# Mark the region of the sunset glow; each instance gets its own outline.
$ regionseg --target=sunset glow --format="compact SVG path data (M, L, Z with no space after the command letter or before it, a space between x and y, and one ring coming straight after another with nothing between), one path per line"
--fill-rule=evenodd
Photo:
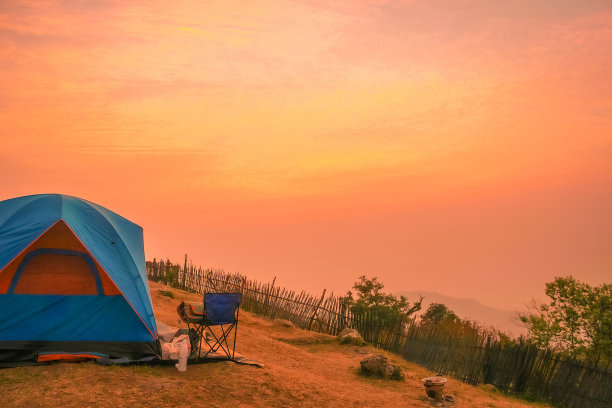
M37 193L60 193L85 198L118 212L144 228L147 259L166 257L179 262L186 252L195 264L233 271L301 290L345 292L359 275L378 276L390 291L420 289L479 300L496 307L514 309L543 294L544 282L569 274L595 284L611 279L612 256L612 4L608 1L480 1L433 2L376 0L336 2L276 1L117 2L105 1L9 1L0 2L0 200Z

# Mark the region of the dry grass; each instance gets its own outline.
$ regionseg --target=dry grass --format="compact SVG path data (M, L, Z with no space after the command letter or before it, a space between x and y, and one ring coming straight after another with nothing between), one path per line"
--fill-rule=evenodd
M341 346L331 336L284 327L280 324L241 311L237 347L241 353L265 364L264 369L230 362L214 362L189 366L187 372L181 374L172 366L147 366L103 367L93 363L61 364L0 370L1 406L22 407L121 407L128 406L167 407L186 406L231 407L429 407L420 378L433 374L421 367L384 352L391 360L401 365L406 373L406 380L401 382L366 378L358 374L359 361L369 352L380 352L367 347ZM474 387L449 378L447 393L454 395L457 407L511 408L545 406L508 398L487 387ZM182 299L197 300L202 297L150 282L156 317L169 325L177 325L176 307ZM169 297L164 291L173 292L174 298Z

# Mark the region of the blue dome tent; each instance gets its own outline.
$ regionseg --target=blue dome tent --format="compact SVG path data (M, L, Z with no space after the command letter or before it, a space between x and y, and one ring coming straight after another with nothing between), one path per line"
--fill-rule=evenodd
M146 274L142 228L108 209L79 198L56 194L42 194L15 198L0 202L0 363L17 362L39 362L60 359L76 359L86 357L122 357L134 359L160 354L156 326Z

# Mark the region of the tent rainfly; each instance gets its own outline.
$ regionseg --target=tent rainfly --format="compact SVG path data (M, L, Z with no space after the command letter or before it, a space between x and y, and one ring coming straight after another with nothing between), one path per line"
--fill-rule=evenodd
M41 194L0 201L0 365L37 363L54 360L106 357L136 359L160 354L157 332L146 274L142 228L108 209L79 198L56 194Z

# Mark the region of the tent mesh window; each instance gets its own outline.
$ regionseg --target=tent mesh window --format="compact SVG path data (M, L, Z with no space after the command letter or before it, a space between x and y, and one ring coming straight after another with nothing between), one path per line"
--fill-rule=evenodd
M97 271L93 271L85 258L86 254L79 256L50 253L36 255L30 259L26 259L20 266L22 270L14 289L14 294L46 294L69 295L94 295L98 294L96 278Z

